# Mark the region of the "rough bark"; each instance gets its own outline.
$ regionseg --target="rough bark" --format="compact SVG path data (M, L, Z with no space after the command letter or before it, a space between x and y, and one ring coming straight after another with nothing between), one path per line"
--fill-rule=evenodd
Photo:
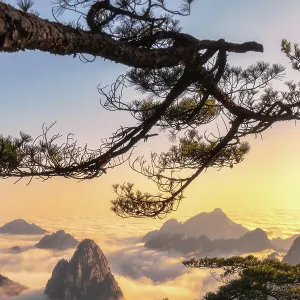
M158 68L175 66L182 62L187 61L196 50L207 49L223 49L229 52L243 53L250 51L263 52L263 46L255 42L248 42L241 44L228 43L223 40L217 41L190 39L190 45L183 47L181 46L162 49L143 49L115 40L104 34L95 34L88 31L76 29L69 26L42 19L32 14L18 10L9 5L0 2L0 52L15 52L25 50L38 50L58 55L72 55L76 53L81 53L93 55L105 58L115 62L134 67L141 68Z

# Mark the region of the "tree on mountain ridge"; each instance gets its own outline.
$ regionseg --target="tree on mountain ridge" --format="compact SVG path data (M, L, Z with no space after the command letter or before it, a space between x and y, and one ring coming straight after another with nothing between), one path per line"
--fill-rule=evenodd
M56 176L80 179L92 179L125 162L138 142L157 136L155 129L163 129L178 137L178 144L162 154L153 153L149 164L141 157L130 166L156 183L160 193L155 195L134 190L133 184L113 185L118 197L112 201L112 210L120 216L147 217L160 217L176 209L183 196L183 192L197 176L208 168L232 167L243 160L250 147L242 138L250 134L258 135L278 121L299 120L299 87L289 81L286 91L282 93L271 88L269 84L272 80L281 78L285 67L261 62L244 69L227 65L228 53L263 52L263 46L255 42L236 44L224 41L200 40L181 31L176 16L190 15L192 0L183 0L180 9L170 9L163 0L120 0L116 1L58 0L53 8L54 22L42 19L32 9L34 2L30 0L19 0L19 10L0 1L0 52L14 52L26 50L39 50L53 54L78 56L84 60L86 54L104 58L132 68L124 75L119 77L109 91L100 86L99 91L102 97L102 106L109 111L127 111L136 121L136 125L131 127L120 124L120 129L105 140L99 149L93 150L79 146L69 135L65 143L58 144L59 135L49 136L49 127L44 127L41 136L33 140L29 135L22 133L20 138L0 137L0 178L17 177L17 179L39 177L46 179ZM130 102L122 99L122 91L128 83L144 94L143 100ZM225 133L199 134L200 126L213 122L222 122ZM282 49L295 65L299 54L297 49L292 53L290 44L284 40ZM78 18L67 24L61 23L57 20L64 11L72 11ZM183 177L182 170L187 170L191 173Z

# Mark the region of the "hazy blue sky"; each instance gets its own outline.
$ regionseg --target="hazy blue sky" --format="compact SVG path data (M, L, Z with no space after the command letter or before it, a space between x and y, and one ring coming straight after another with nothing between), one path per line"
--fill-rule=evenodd
M58 122L56 128L66 132L70 130L84 137L84 141L95 142L94 132L103 137L111 132L109 126L102 126L112 119L111 114L106 112L100 107L97 87L98 83L111 84L117 76L127 68L99 58L93 63L84 64L78 58L54 56L46 53L25 51L15 54L1 54L0 59L2 71L0 75L1 85L0 96L4 113L1 122L1 133L6 134L15 134L21 129L30 132L39 132L42 123ZM190 33L201 39L213 39L224 38L229 41L240 42L253 40L263 43L265 47L265 54L232 55L230 58L232 62L239 64L253 63L257 60L263 59L272 62L288 62L280 52L280 42L283 37L288 37L297 42L297 34L300 3L296 1L265 0L261 1L229 1L195 0L194 2L191 16L182 19L183 31ZM45 1L37 0L35 8L40 12L42 17L51 19L51 1ZM63 20L70 20L75 15L67 15ZM86 137L87 132L90 132L90 136ZM16 1L8 1L9 4Z
M20 130L36 135L40 133L42 124L58 121L52 133L58 132L65 134L73 132L82 145L87 142L92 147L97 147L100 143L101 138L106 137L121 124L126 125L130 120L125 114L117 115L103 110L100 105L97 86L100 82L105 85L113 82L116 77L126 71L126 67L98 58L95 62L84 64L77 58L56 56L45 53L25 51L11 54L0 53L1 70L0 75L0 88L1 110L0 128L3 135L17 135ZM232 42L242 42L254 40L263 43L265 48L265 53L235 54L230 55L230 62L237 65L245 65L254 63L259 60L282 63L288 65L288 61L280 51L280 42L284 37L296 42L300 42L299 25L300 2L296 0L256 0L250 1L226 0L194 0L191 16L182 19L183 31L192 34L200 39L216 39L223 38ZM22 214L23 207L33 207L36 197L46 199L43 204L47 207L51 201L60 201L60 196L68 203L78 203L79 208L81 201L91 201L93 207L98 207L99 193L103 199L106 208L110 195L110 186L116 178L109 175L103 179L99 179L92 183L84 183L80 186L66 181L42 184L34 182L30 187L26 187L24 182L14 186L11 180L0 182L1 195L0 202L5 201L6 212ZM224 170L227 180L234 179L239 175L258 172L253 166L260 153L265 153L264 160L270 157L269 152L271 148L279 164L282 153L280 146L277 153L273 146L277 144L276 138L279 131L288 136L284 143L290 145L298 138L299 130L290 130L290 125L281 124L265 135L269 142L254 142L257 146L249 156L250 163L243 163L230 173ZM220 195L232 195L234 202L224 201L226 203L237 203L243 195L242 190L235 194L218 173L214 172L209 174L207 181L213 178L222 190L215 194L205 185L200 188L206 196L203 208L211 208L220 203ZM41 17L51 19L51 1L37 0L35 8L40 12ZM299 74L288 69L288 79L300 80ZM126 167L122 167L117 176L124 175L123 181L128 179ZM260 187L252 183L253 191L257 196L261 193ZM157 148L154 141L150 144L142 144L142 148L152 147ZM199 179L192 188L193 193L198 193L196 186L203 179ZM291 158L291 166L296 157L286 153ZM208 205L205 201L208 194L211 198ZM253 180L245 175L245 183ZM68 189L74 189L74 193L68 194ZM128 100L134 93L127 93ZM63 20L71 20L72 14ZM280 173L276 168L271 172ZM37 205L42 211L42 204ZM137 175L129 175L136 179ZM295 182L293 189L299 184ZM6 1L11 4L16 1ZM66 188L62 193L61 188ZM190 193L190 198L195 194Z

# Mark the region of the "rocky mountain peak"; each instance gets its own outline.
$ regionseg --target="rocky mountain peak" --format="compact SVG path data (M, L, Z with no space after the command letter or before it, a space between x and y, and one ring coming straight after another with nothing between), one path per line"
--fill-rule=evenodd
M50 299L61 300L115 300L123 298L123 294L110 270L107 259L95 242L89 239L84 239L78 246L71 260L70 261L64 260L59 261L53 271L52 276L46 285L45 294L47 294Z
M82 278L90 275L88 271L93 270L93 275L98 277L97 278L101 280L105 278L106 274L110 273L110 269L108 265L108 262L105 256L101 250L94 241L89 239L84 239L79 245L76 251L71 260L71 264L73 267L78 266L82 271L86 271L88 272L81 272Z

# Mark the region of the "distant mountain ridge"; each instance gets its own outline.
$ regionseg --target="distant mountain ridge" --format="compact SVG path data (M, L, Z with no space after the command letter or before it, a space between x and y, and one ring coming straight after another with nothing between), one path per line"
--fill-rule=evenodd
M218 208L210 212L204 212L190 218L183 223L179 222L175 219L171 219L165 222L159 230L155 230L147 233L142 239L143 242L146 242L153 238L157 237L163 234L167 234L171 235L182 234L188 237L199 237L205 235L211 240L218 239L236 239L241 237L246 234L249 230L243 226L230 220L224 212L219 208Z
M56 300L114 300L123 299L123 294L109 268L107 259L95 242L89 239L84 239L78 246L73 256L70 261L64 259L59 261L53 270L51 278L48 281L45 289L45 293L49 299Z
M48 231L40 227L33 223L31 224L22 219L16 219L0 227L0 233L3 234L14 234L27 235L44 234L48 232Z
M248 232L243 236L237 239L220 239L210 240L207 236L203 235L196 238L178 234L174 235L164 234L154 237L145 243L145 247L156 250L165 251L174 250L183 253L197 252L198 255L205 256L218 253L218 254L223 255L237 252L240 254L244 253L257 252L272 248L271 242L268 238L267 233L261 229L258 228Z

